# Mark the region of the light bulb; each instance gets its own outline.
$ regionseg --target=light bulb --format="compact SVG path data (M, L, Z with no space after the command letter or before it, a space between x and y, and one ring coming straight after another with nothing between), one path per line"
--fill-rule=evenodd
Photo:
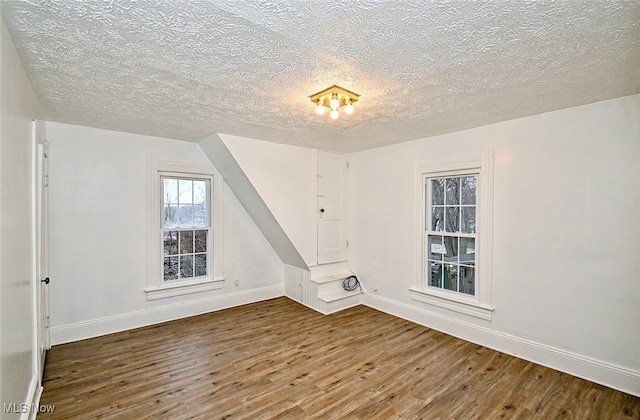
M334 93L330 102L330 106L332 110L335 110L339 108L340 104L340 102L337 94Z
M350 99L344 109L345 114L349 115L353 113L354 109L351 101Z
M324 114L325 110L325 107L322 105L320 100L318 100L316 108L316 112L319 116L320 115Z
M330 117L335 120L336 119L339 117L339 111L338 113L337 109L333 109L330 113Z

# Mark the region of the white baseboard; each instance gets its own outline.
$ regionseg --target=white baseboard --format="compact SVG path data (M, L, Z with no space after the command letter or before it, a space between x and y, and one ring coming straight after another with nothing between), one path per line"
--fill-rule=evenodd
M279 297L284 295L283 284L237 292L223 294L205 298L185 301L157 307L64 325L51 328L51 345L56 345L109 334L155 324L181 318L192 316Z
M509 334L496 331L459 320L453 319L431 312L372 294L364 294L363 299L363 304L381 311L483 346L530 361L535 363L633 395L640 396L640 372L539 343Z

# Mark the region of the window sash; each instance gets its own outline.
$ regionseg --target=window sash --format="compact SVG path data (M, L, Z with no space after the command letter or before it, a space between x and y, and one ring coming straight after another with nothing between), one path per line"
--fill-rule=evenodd
M212 246L213 242L212 213L212 201L213 176L190 176L183 174L160 173L160 204L159 214L160 230L160 246L159 271L161 284L173 284L200 280L212 277L212 267L213 257ZM197 231L206 231L205 251L196 253L194 248L191 252L182 252L181 240L183 236L182 232L193 232L192 240L195 241ZM176 253L166 254L165 238L167 232L177 232L178 239ZM193 213L193 207L200 204L204 206L204 223L197 223ZM167 224L166 213L168 205L175 207L179 214L174 219L175 223ZM197 193L193 187L196 182L204 182L204 197L195 198ZM197 254L201 262L204 256L205 265L205 272L198 275ZM191 216L184 217L180 212L181 208L192 206ZM167 264L171 267L175 267L173 275L167 273ZM171 188L175 186L175 191L166 191ZM192 223L183 223L190 218ZM182 188L189 190L186 195ZM195 242L191 245L195 247ZM191 263L189 268L189 259ZM189 214L188 210L185 214Z
M422 287L427 290L435 290L454 293L461 296L476 297L477 291L477 252L478 244L477 221L478 185L479 173L475 172L461 173L444 174L437 176L424 175L423 184L425 193L424 200L423 254ZM472 239L474 244L473 253L473 263L461 259L460 249L461 241ZM464 208L474 208L473 232L462 231L463 227L462 212ZM473 204L463 198L463 179L474 178ZM454 225L457 229L456 231L447 230L447 209L456 208L458 220ZM458 185L459 190L453 203L449 202L452 197L448 194L447 187L449 180L455 180L459 180ZM445 244L446 238L455 239L455 252L453 256L446 256L449 252ZM439 223L433 224L433 215L438 213L433 209L443 209L439 213L443 219L440 230L433 229ZM440 198L434 199L434 181L439 181L443 188ZM442 237L442 249L434 249L434 243L429 239ZM473 278L471 285L466 284L464 278L467 278L470 273ZM440 258L431 258L439 254Z
M212 236L213 230L210 226L206 228L161 228L161 235L163 246L161 258L162 274L162 278L163 282L173 282L194 280L202 278L210 277L212 262L211 251L212 245ZM191 250L187 250L183 253L183 233L189 233L193 232ZM174 253L170 243L168 251L166 241L166 233L177 232L176 238L175 251ZM197 250L197 232L206 232L206 238L203 251ZM182 275L188 270L183 270L183 264L186 263L185 258L192 258L192 262L191 267L192 271L192 275ZM167 275L166 264L175 264L176 277ZM202 262L204 257L204 272L198 275L199 270L203 267L198 265L198 261Z
M211 226L212 178L208 177L194 177L170 175L161 175L160 180L161 198L161 207L160 220L162 228L204 228ZM194 210L199 206L204 206L204 217L196 218L196 213ZM174 221L171 225L167 225L167 212L175 211ZM200 188L193 188L197 182ZM186 223L187 219L191 219L191 224ZM203 192L205 197L201 197Z

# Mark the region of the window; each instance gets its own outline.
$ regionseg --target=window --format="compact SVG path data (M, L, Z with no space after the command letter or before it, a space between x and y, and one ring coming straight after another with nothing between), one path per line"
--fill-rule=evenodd
M420 240L417 244L419 266L416 285L410 289L412 299L490 321L493 309L491 300L492 256L493 175L493 151L487 150L483 155L482 161L447 165L440 167L418 166L418 178L421 191L417 205L417 224L420 228Z
M184 294L222 288L222 234L221 179L213 167L178 163L160 162L153 156L149 156L148 161L149 256L147 299L151 300Z
M457 177L437 178L425 178L427 203L426 208L428 209L425 236L427 243L427 260L425 278L425 286L475 296L476 204L477 174L472 174Z

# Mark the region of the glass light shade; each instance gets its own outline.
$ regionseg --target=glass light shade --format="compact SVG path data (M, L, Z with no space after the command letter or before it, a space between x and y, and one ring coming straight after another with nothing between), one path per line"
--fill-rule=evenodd
M338 113L337 109L333 109L330 113L330 117L335 120L336 119L339 117L339 111Z
M325 110L325 108L318 100L318 103L316 107L316 112L319 116L320 115L324 114Z
M344 110L345 114L349 115L353 113L354 109L352 104L350 100L349 101L345 107Z
M332 98L330 102L330 106L332 110L335 110L339 108L340 104L340 102L337 94L333 94Z

